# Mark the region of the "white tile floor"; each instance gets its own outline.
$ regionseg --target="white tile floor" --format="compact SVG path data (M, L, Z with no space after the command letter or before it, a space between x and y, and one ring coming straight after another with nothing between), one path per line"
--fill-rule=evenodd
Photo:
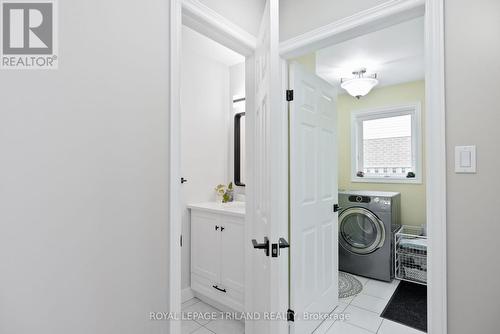
M349 316L348 320L341 320L324 322L313 334L423 334L425 333L414 329L380 317L381 314L398 285L399 281L395 280L390 283L383 282L362 277L356 276L363 285L363 290L357 296L341 299L339 301L339 306L335 312L343 313Z
M343 313L349 315L347 320L328 320L321 324L314 334L423 334L423 332L411 328L380 317L381 313L385 307L400 281L395 280L391 283L387 283L356 276L360 280L363 285L363 289L360 294L353 297L341 299L335 313ZM183 320L182 325L182 334L244 334L244 324L242 321L223 319L218 318L211 320L201 319ZM211 306L196 298L194 298L182 304L182 312L189 312L204 313L209 312L220 312Z
M201 319L199 318L191 320L182 320L181 333L184 334L240 334L244 334L244 324L242 321L225 319L219 318L220 311L200 300L196 298L194 298L187 301L182 304L182 312L186 312L186 314L208 314L214 313L214 319Z

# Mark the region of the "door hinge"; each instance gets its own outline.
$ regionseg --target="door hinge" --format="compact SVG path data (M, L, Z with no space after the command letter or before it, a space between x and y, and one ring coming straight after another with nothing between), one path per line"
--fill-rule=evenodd
M287 311L287 321L289 321L294 322L295 316L295 312L293 310L289 309Z
M333 208L333 212L337 212L343 209L343 208L338 205L339 204L334 204Z
M294 97L294 91L292 90L286 90L286 101L293 101Z

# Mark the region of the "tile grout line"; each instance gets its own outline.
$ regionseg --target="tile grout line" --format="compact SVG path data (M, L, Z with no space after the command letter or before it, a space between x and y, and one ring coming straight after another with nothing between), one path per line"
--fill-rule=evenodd
M357 325L353 323L348 323L349 325L365 330L374 334L377 334L381 326L384 319L380 317L380 314L352 304L355 298L362 294L362 295L366 295L371 297L380 299L386 301L385 299L378 297L369 295L365 293L363 293L363 291L366 286L370 281L369 279L365 284L362 284L363 288L360 293L356 294L347 305L346 309L350 306L375 314L380 318L383 320L381 322L374 333L372 331Z
M204 328L210 332L211 333L217 334L218 333L214 332L208 328L206 326L207 325L202 326L202 328Z
M371 333L376 334L376 332L374 332L366 328L360 326L353 323L347 322L346 324L354 327L359 328Z
M382 300L387 301L388 303L389 299L383 298L376 296L366 293L361 292L357 295L355 296L363 295L368 296Z
M385 320L386 319L382 318L382 321L379 326L376 332L378 334L382 325Z
M347 322L346 323L346 324L365 330L371 333L376 334L376 332L373 332L367 329L357 325L353 323ZM345 312L349 306L356 307L354 308L358 308L360 307L355 306L357 305L351 305L352 301L361 293L357 293L359 294L355 295L347 305L346 309L343 311ZM361 308L360 309L364 310L365 311L372 312ZM377 313L371 312L375 314ZM378 329L377 330L378 332Z
M349 305L357 308L358 308L362 310L370 312L376 314L380 317L381 317L379 313L374 311L361 306L355 305Z

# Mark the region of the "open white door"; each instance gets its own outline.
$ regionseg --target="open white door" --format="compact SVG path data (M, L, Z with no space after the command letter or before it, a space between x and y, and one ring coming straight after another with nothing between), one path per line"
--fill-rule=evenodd
M246 122L247 164L247 177L248 181L246 189L247 204L246 225L246 286L245 303L247 312L255 312L261 318L253 321L246 321L246 334L283 334L289 332L285 316L274 320L265 319L268 314L280 312L286 315L288 297L286 277L282 274L287 272L288 250L283 251L283 256L272 257L272 243L277 245L279 238L286 236L280 233L286 225L286 201L282 199L286 188L282 177L286 164L281 155L284 149L283 134L286 129L282 121L282 104L284 93L281 87L279 44L279 0L267 0L262 20L256 49L253 61L247 61L247 72L253 74L246 77L255 79L252 86L247 80L247 95L255 98L247 104ZM259 244L255 249L252 240Z
M290 88L293 92L293 101L289 103L290 131L290 240L291 247L290 270L290 300L291 308L295 313L295 320L291 327L291 333L310 334L322 321L305 319L306 315L314 313L329 314L338 305L338 215L334 209L338 196L337 131L336 90L325 81L296 63L291 63L289 77Z

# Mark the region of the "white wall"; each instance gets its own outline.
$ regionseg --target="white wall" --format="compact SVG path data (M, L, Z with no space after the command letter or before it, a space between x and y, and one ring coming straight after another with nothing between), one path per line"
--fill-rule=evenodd
M229 183L228 166L228 160L230 112L229 67L203 55L196 43L184 43L182 52L181 93L181 132L182 136L181 149L181 174L189 181L182 186L183 198L184 203L195 203L215 200L215 188L218 183ZM182 212L183 220L182 276L182 288L184 289L190 286L190 223L189 212L185 207Z
M241 63L234 65L230 67L230 89L231 99L235 96L241 97L245 97L245 63L241 61Z
M476 0L473 5L467 0L447 0L445 4L446 70L447 131L448 165L447 190L448 194L448 302L449 312L448 319L449 333L454 334L483 333L498 333L500 326L500 290L499 286L500 262L497 257L498 251L498 237L500 233L500 216L498 210L500 204L498 172L500 165L499 151L500 135L498 129L500 122L500 111L498 96L500 85L500 2L496 0ZM454 145L477 144L478 172L470 175L454 173ZM464 309L463 305L468 305L469 310Z
M108 334L165 333L167 322L149 322L149 311L165 311L167 307L168 223L168 181L167 177L168 131L168 37L169 11L168 1L85 0L81 1L59 1L59 69L55 71L0 71L0 333L19 334L31 333L52 334L104 333Z

